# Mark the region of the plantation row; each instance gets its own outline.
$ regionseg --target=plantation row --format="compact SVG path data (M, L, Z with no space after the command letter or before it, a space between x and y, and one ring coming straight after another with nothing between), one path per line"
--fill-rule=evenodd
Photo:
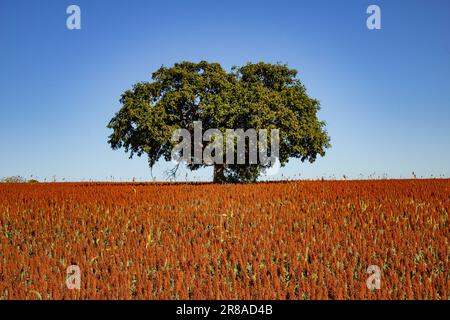
M0 184L0 299L356 299L449 299L449 239L450 179L429 180L317 181L232 185L198 184L168 184L164 185L47 183L43 184ZM81 271L81 289L68 289L66 268L71 265L77 265ZM368 289L366 282L370 265L378 266L381 272L380 289Z

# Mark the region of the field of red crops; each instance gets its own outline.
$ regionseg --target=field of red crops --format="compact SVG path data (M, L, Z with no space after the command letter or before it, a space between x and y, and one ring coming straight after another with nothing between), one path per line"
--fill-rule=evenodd
M309 181L239 185L190 184L116 184L74 183L0 184L0 299L446 299L450 298L449 241L450 179L415 180L333 181ZM81 269L81 289L69 289L66 285L66 268L75 264ZM380 267L380 289L368 289L366 283L368 277L367 268L372 264Z

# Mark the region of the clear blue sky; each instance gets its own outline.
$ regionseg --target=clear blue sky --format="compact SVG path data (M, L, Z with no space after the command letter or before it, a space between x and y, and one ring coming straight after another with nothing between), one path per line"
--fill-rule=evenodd
M169 66L180 60L220 62L226 68L251 62L283 62L297 70L310 95L321 101L320 118L326 121L332 145L325 156L311 165L292 160L276 177L310 178L348 175L351 179L373 174L391 177L410 177L413 170L419 176L443 175L450 176L450 0L421 1L223 1L104 1L100 0L42 1L0 0L0 135L1 139L0 177L19 174L28 178L31 174L41 179L92 180L108 180L112 176L117 180L150 180L150 171L145 157L129 159L122 150L112 151L107 143L109 132L105 125L120 107L119 100L121 93L138 81L150 80L151 73L162 65ZM66 7L75 3L81 7L82 30L66 29ZM368 30L366 26L366 9L372 3L381 7L382 30ZM187 179L211 179L211 168L189 174ZM160 162L152 172L158 180L164 180L163 172L168 166ZM185 179L184 170L180 179Z

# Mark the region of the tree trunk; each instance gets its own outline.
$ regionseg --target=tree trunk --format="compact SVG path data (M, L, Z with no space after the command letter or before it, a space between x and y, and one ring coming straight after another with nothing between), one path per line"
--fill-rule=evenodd
M224 169L224 165L222 164L214 164L214 169L213 182L216 183L224 183L225 181Z

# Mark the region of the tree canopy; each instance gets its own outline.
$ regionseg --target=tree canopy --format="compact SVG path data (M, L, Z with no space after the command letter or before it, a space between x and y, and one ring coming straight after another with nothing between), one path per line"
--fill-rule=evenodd
M123 93L120 100L121 108L109 122L108 127L113 130L108 142L113 149L123 148L131 155L148 155L149 166L153 167L160 158L170 162L173 145L172 134L176 129L186 129L192 132L194 127L194 121L201 121L203 130L218 129L223 132L227 129L241 128L245 129L279 129L279 162L282 167L293 157L314 162L318 155L324 156L330 139L325 129L325 123L317 118L317 113L320 108L319 101L308 96L305 87L297 77L297 71L281 64L257 63L249 63L241 67L233 67L230 72L225 71L220 64L203 61L198 63L186 62L175 63L172 67L162 67L153 73L151 82L139 82ZM232 164L214 165L214 181L219 182L233 181L244 182L255 181L266 168L263 164L247 164ZM195 170L208 164L203 164L187 163L188 169Z

